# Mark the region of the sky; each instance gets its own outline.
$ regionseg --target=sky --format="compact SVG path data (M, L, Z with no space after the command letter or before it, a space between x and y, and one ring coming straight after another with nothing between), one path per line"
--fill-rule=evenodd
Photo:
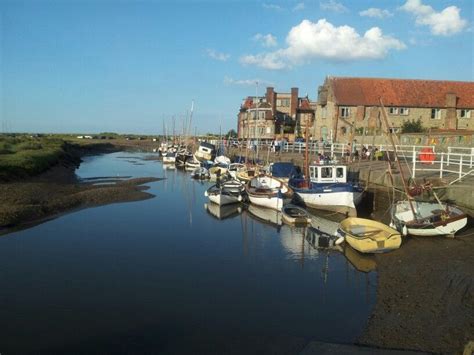
M0 0L0 130L11 132L91 133L108 132L146 134L162 134L164 124L169 133L174 119L176 132L180 130L194 102L192 126L200 134L236 129L238 111L244 97L264 94L267 86L273 86L277 92L289 92L292 87L298 87L300 96L308 95L311 100L317 100L317 90L327 76L355 76L474 81L474 5L472 0L288 0L284 1L190 0L161 1L155 0L128 1L96 0Z

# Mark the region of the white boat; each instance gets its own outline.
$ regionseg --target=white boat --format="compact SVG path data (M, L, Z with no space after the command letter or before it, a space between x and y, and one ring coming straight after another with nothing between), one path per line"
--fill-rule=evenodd
M197 167L199 168L196 168L192 171L191 176L192 178L201 180L208 179L209 177L209 172L206 168L202 167Z
M289 202L293 195L292 189L288 187L288 185L280 180L266 175L263 175L252 178L246 185L246 191L251 204L259 205L260 206L277 210L281 210L285 202Z
M411 207L408 200L403 201L399 201L392 206L391 213L391 227L396 229L404 235L421 236L438 236L447 235L452 236L461 229L467 225L467 216L462 210L457 207L449 205L445 203L419 201L411 200Z
M357 183L347 182L347 167L344 165L311 165L309 168L309 182L304 178L296 178L290 179L289 185L308 207L346 213L350 215L356 213L356 206L361 201L363 194L363 190Z
M226 166L228 167L231 163L231 159L223 155L219 155L221 156L217 156L214 160L214 164L215 163L222 166Z
M175 164L176 160L176 152L169 151L163 154L163 164Z
M204 195L208 197L210 201L218 205L224 205L236 203L243 201L244 197L245 189L244 185L238 181L232 180L211 186L208 190L206 190Z
M245 164L239 163L231 163L228 168L228 172L233 179L237 179L237 172L246 168Z
M193 157L188 159L187 159L185 163L185 168L188 169L196 169L200 167L201 167L201 162Z
M195 159L199 161L206 161L213 160L215 156L216 152L215 146L214 145L207 142L200 142L199 146L194 154Z

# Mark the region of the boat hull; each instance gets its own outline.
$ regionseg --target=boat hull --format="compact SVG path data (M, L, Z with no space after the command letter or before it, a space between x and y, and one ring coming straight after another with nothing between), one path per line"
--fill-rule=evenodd
M237 203L241 201L242 201L242 197L240 196L229 195L221 193L220 194L216 194L208 195L209 200L214 203L218 205L225 205Z
M258 206L264 207L276 210L281 210L282 206L283 208L284 203L289 201L289 199L282 198L275 196L276 197L256 196L249 193L249 197L250 203L254 204Z

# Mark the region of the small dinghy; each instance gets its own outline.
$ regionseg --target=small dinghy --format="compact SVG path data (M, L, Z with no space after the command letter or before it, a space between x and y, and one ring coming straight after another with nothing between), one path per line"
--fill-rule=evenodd
M209 169L209 172L211 180L215 180L225 177L223 176L227 174L228 169L224 167L220 166L214 166Z
M209 177L209 172L206 168L202 167L198 167L192 171L191 176L192 178L200 180L208 179Z
M306 210L302 208L292 204L282 206L282 218L285 223L293 225L305 225L311 223L311 218L309 214Z
M352 248L362 253L379 253L388 252L399 248L401 244L401 234L396 230L382 223L372 220L354 217L349 217L342 221L339 226L338 232Z

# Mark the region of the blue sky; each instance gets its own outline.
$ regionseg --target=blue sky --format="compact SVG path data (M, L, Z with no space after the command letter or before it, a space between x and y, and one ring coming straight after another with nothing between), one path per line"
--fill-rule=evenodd
M301 96L307 94L315 101L318 87L327 75L461 80L474 81L473 22L473 2L469 0L411 0L233 1L202 0L152 1L67 0L45 1L40 0L22 1L0 0L0 108L2 128L15 132L105 132L155 134L162 133L163 119L170 128L173 115L178 129L194 99L193 125L199 133L225 131L235 127L239 105L244 97L255 94L258 79L258 93L263 96L266 86L274 86L276 91L287 92L293 87L299 87Z

